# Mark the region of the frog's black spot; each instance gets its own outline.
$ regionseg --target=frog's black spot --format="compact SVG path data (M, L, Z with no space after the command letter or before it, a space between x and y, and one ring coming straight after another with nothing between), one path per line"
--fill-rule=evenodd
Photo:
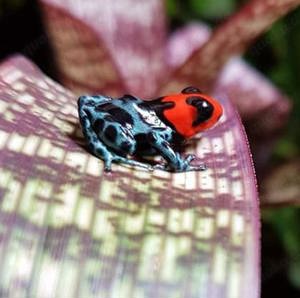
M111 122L115 123L115 119L111 116L110 115L106 115L104 118L105 121Z
M200 94L202 93L201 90L195 87L191 86L184 88L181 92L181 93L186 94L191 94L200 93Z
M135 138L137 142L146 143L148 140L148 134L142 133L138 133L140 134L135 135Z
M166 130L166 128L164 127L155 127L155 130L158 132L162 132ZM166 134L165 136L167 136Z
M129 142L125 142L127 141L121 143L121 150L125 152L131 151L130 150L130 149L132 146L133 145Z
M175 107L175 103L173 102L168 101L162 102L161 100L165 97L160 97L160 98L146 102L140 104L138 105L146 109L155 110L155 112L159 112L166 109L170 109Z
M93 142L89 142L88 146L91 152L94 153L96 150L96 148Z
M119 122L124 125L127 124L133 125L134 123L134 122L130 114L123 109L119 108L116 108L110 111L110 112L118 121Z
M129 100L130 101L137 101L139 100L135 97L129 94L124 94L123 97L119 98L121 101L125 102Z
M164 147L167 148L169 148L169 146L168 142L164 141L160 144Z
M144 155L144 154L148 155L148 154L152 155L155 151L155 150L152 144L156 142L156 138L154 137L153 133L143 134L145 133L142 133L135 135L136 145L136 150L137 154L139 154Z
M104 125L105 123L103 119L98 119L94 122L93 127L94 131L98 134L103 131Z
M192 125L195 126L196 126L209 119L210 119L213 113L214 109L213 105L206 100L200 97L196 96L192 96L188 98L187 97L186 102L189 104L197 108L197 116Z
M92 114L89 109L85 109L83 110L85 114L86 114L89 119L92 119Z
M80 115L80 120L81 124L87 126L89 122L89 120L87 116L88 115L82 115L84 116Z
M185 142L185 138L175 131L172 131L171 140L172 145L176 148L180 148Z
M146 134L141 133L136 135L135 134L135 138L137 145L137 151L142 151L142 152L149 148L150 146L151 148L151 142L149 142L148 135Z
M168 164L172 164L173 161L172 158L171 158L167 156L164 157Z
M118 107L111 109L110 108L109 113L112 117L112 118L118 120L116 121L123 125L124 125L128 124L133 125L134 122L131 116L128 112L121 108L116 108Z
M108 111L114 107L115 107L111 102L108 102L99 104L95 107L95 111L99 111L101 112Z
M105 136L109 141L113 143L114 142L115 142L117 136L117 132L116 128L112 125L109 125L105 130Z
M92 137L92 142L94 143L98 142L98 138L95 136Z
M157 142L157 138L155 134L154 136L154 134L150 132L150 133L147 134L147 141L151 143L156 143Z
M200 101L205 101L205 99L200 96L189 96L191 97L187 97L186 102L187 104L197 107L197 105L198 105L202 102Z

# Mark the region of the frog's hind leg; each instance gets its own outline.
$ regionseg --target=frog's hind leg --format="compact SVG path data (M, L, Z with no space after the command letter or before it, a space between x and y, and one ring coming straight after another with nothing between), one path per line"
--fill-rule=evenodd
M80 119L83 133L87 141L89 147L93 154L104 161L105 171L111 171L111 166L112 162L120 163L138 167L149 170L153 170L153 168L148 164L129 159L118 155L110 150L98 137L91 125L91 123L85 111L82 108L80 111Z
M113 154L109 151L105 144L101 142L98 138L96 134L93 130L90 122L87 115L86 115L85 111L81 110L80 113L80 119L83 133L90 149L94 155L103 160L105 164L105 170L110 171L113 158Z

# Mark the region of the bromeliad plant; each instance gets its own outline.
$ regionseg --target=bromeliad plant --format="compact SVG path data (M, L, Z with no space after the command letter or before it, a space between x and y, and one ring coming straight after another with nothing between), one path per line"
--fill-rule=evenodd
M88 93L102 93L114 96L130 93L140 97L154 98L168 91L178 91L191 84L210 90L222 103L225 112L220 124L192 144L188 150L196 154L208 167L207 171L170 174L161 171L147 172L116 165L113 174L104 175L102 163L86 151L78 123L76 95L46 77L25 58L15 57L0 65L0 149L1 243L1 292L7 296L54 297L194 297L259 297L259 220L257 192L252 163L244 131L232 102L236 104L243 118L253 124L255 134L274 131L277 124L276 117L286 118L289 107L287 100L268 82L238 58L233 60L222 69L226 61L244 50L251 40L267 29L273 21L297 5L300 1L250 1L248 5L208 37L209 31L198 24L182 29L167 40L162 1L86 0L42 0L41 4L55 53L63 84L77 94ZM269 121L261 121L258 116L269 114Z

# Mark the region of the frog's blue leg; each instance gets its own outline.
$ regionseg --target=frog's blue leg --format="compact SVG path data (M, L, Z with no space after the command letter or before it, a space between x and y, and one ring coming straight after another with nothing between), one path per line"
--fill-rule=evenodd
M159 164L154 166L155 169L159 169L169 171L181 172L188 171L201 171L206 169L206 165L193 166L189 164L196 158L195 155L189 155L183 159L178 152L175 152L167 141L158 134L151 133L149 136L149 140L152 144L167 162L167 165L161 165Z
M105 165L105 169L109 171L111 168L111 164L113 159L113 155L112 154L107 148L98 138L96 134L93 130L91 126L91 124L86 113L82 110L80 110L80 120L82 128L82 130L89 147L94 155L100 158L104 161Z
M104 161L105 167L105 171L111 171L111 166L112 162L123 163L131 166L135 166L149 170L154 170L150 165L133 160L128 159L118 155L110 151L103 142L101 142L91 126L91 123L86 113L83 109L80 109L80 119L83 133L92 152L96 156Z

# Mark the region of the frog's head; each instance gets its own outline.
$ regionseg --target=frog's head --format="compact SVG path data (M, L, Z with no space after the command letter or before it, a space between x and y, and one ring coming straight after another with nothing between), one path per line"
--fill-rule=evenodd
M189 138L198 133L208 129L215 125L223 114L223 109L220 103L215 99L205 94L195 87L187 87L179 94L175 94L163 97L161 101L166 104L171 102L175 105L166 108L163 112L164 116L171 125L175 128L177 132L185 138Z

